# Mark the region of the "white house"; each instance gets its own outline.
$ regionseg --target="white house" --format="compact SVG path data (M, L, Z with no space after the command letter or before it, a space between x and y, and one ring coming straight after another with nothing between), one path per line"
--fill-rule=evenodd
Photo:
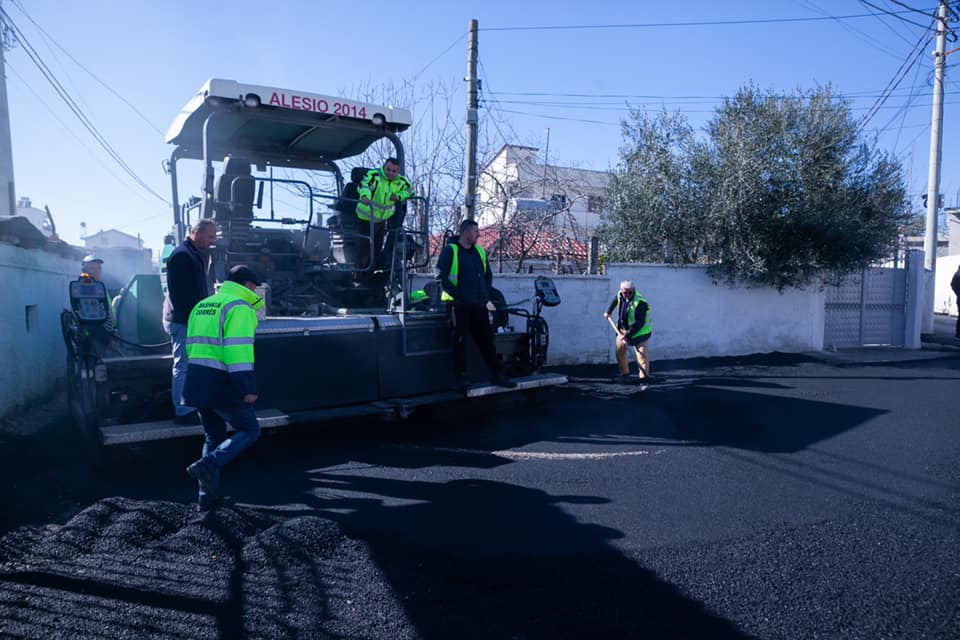
M25 218L41 232L45 236L49 238L53 236L55 231L55 226L52 218L48 210L43 210L33 207L30 198L26 197L21 197L17 203L14 216L20 216Z
M944 212L947 224L947 229L948 249L946 255L960 255L960 207L944 208Z
M478 196L477 219L481 227L499 226L514 221L519 213L520 217L554 216L554 227L570 238L583 242L593 235L600 221L600 215L604 208L610 177L608 172L547 165L538 160L538 148L515 145L504 145L490 161L482 168L478 177Z
M103 272L103 280L111 294L116 293L121 287L125 286L134 275L156 272L152 257L152 250L143 246L143 241L138 237L113 229L107 229L87 236L84 240L87 251L95 254L104 261Z
M143 242L139 237L128 234L115 229L107 229L88 235L84 240L84 244L87 249L96 250L112 248L126 248L138 250L143 249Z

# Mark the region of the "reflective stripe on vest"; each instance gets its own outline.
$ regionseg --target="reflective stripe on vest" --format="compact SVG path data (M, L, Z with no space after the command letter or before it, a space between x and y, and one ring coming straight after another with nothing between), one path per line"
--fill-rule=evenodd
M223 283L218 293L199 302L191 312L188 322L186 347L188 363L229 372L252 371L254 367L254 336L257 325L255 306L262 306L262 300L242 285L230 281Z
M369 222L372 211L374 221L382 222L394 216L396 203L411 197L409 181L403 176L399 175L392 181L388 181L381 167L367 172L358 190L358 199L366 197L370 200L370 205L359 201L356 207L356 213L359 220ZM393 195L398 196L396 201L390 200Z
M457 286L458 282L459 264L459 243L453 243L449 245L453 253L450 271L447 279L452 285ZM481 245L474 245L480 256L485 274L488 269L487 257L485 251ZM444 290L441 295L441 301L446 302L451 302L455 299Z
M644 325L634 333L628 336L629 339L635 339L650 334L652 330L651 317L651 310L648 302L638 293L634 293L633 299L628 302L627 315L627 321L628 327L634 325L636 318L636 310L640 302L647 303L647 311ZM622 305L624 301L622 294L618 292L619 305Z

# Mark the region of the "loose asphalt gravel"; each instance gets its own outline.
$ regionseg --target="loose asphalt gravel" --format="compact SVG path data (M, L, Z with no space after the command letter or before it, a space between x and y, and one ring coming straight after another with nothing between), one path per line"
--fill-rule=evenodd
M223 508L200 515L189 504L110 498L96 502L61 526L23 527L0 539L0 631L6 637L45 638L339 638L412 638L419 637L362 542L345 538L337 524L319 516L270 517L245 508Z

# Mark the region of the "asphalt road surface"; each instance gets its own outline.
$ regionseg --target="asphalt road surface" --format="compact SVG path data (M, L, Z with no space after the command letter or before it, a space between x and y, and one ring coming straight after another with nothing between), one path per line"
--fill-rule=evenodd
M223 475L236 504L200 516L191 509L195 491L182 470L199 452L200 442L159 443L112 451L95 470L77 461L68 437L8 443L0 478L5 488L0 541L0 636L32 638L772 638L959 638L960 623L960 358L899 364L833 366L801 357L777 356L659 363L665 381L645 391L608 382L613 367L570 368L571 384L547 394L537 406L501 403L413 417L405 422L303 428L264 438Z

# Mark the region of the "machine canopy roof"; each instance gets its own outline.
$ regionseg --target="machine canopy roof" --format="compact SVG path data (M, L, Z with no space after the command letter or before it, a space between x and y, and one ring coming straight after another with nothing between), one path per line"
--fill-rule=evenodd
M273 161L333 161L361 154L373 143L391 133L400 133L411 125L410 111L340 98L275 88L241 84L231 80L212 79L207 81L176 117L166 135L166 142L177 145L179 157L199 159L203 157L203 128L210 115L216 113L211 120L208 131L211 158L217 159L229 154L249 156L252 160L265 159Z

